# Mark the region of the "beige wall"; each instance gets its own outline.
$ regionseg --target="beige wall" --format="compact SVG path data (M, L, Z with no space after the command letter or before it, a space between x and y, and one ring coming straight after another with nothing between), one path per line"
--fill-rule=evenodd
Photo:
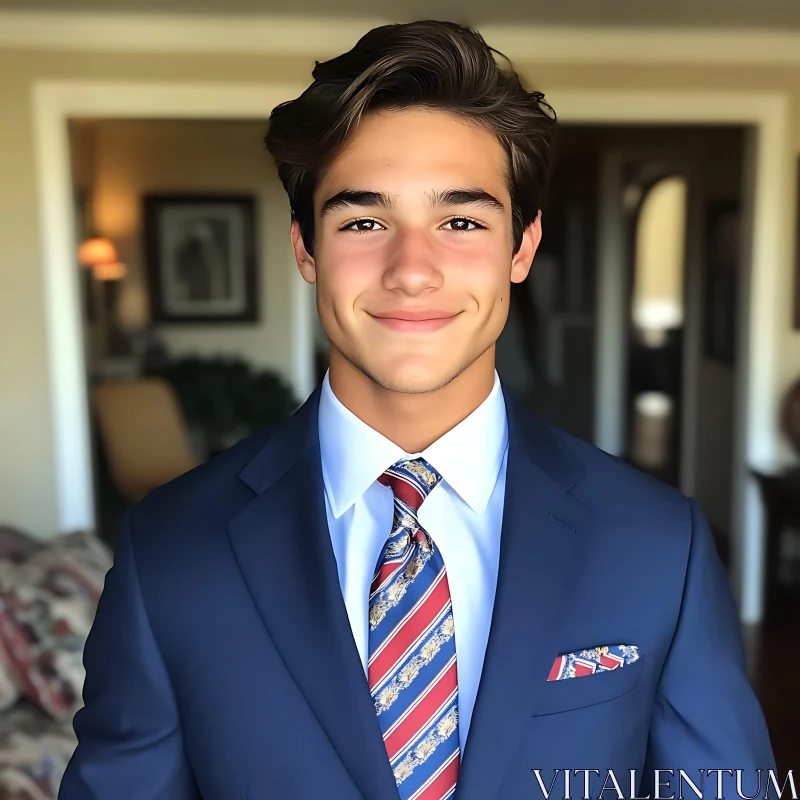
M255 196L260 318L256 324L161 324L155 329L172 354L224 355L241 357L255 366L275 369L292 382L291 343L292 282L299 280L288 237L289 211L285 194L272 161L263 144L265 121L215 121L105 120L75 130L73 151L80 163L86 139L92 142L94 186L93 217L97 233L110 237L130 271L120 291L118 311L127 328L141 327L149 322L148 285L143 248L142 197L149 192L180 192L245 194Z
M71 78L190 81L309 81L313 60L261 57L61 52L0 49L0 228L0 410L0 519L45 535L51 535L57 524L54 470L53 432L51 427L44 309L30 90L37 79ZM530 70L518 65L542 90L577 87L602 91L603 87L739 88L786 90L800 101L800 68L716 66L711 67L582 65L538 65ZM781 366L782 386L800 373L800 334L790 330L790 287L787 282L784 303L776 312L782 321ZM800 102L794 103L793 137L800 152Z

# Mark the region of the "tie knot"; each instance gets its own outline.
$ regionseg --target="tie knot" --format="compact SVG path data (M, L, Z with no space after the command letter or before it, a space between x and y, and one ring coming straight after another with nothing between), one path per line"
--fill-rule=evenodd
M398 461L386 470L378 479L383 484L388 486L392 489L395 496L416 511L430 492L441 479L441 475L422 457L411 460Z

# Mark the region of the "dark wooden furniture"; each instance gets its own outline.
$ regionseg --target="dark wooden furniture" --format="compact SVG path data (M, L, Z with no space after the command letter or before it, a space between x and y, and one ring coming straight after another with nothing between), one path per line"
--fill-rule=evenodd
M779 578L781 537L784 529L791 526L800 530L800 467L778 474L767 474L752 469L752 473L758 480L765 509L767 549L766 556L767 582L766 591L767 617L776 612L787 595L787 587L783 586Z

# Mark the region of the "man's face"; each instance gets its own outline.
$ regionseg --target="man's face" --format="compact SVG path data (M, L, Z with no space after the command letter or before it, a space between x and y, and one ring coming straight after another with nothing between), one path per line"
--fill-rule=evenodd
M332 361L340 355L376 383L389 390L408 393L431 392L447 384L492 348L508 317L510 283L525 279L541 235L540 217L525 232L521 249L512 256L511 198L506 185L506 154L491 131L442 111L409 109L366 114L320 181L315 194L315 251L313 259L305 252L297 223L292 224L292 240L302 277L317 284L317 305L321 322L333 346Z

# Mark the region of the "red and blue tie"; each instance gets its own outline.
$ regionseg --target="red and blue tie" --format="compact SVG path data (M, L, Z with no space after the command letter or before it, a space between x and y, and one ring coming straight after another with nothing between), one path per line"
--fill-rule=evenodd
M448 580L442 554L417 519L418 508L442 477L422 458L394 463L378 480L392 488L394 496L394 516L392 529L376 568L369 599L369 647L368 680L393 773L402 800L443 800L454 795L459 766L458 689L454 624Z

